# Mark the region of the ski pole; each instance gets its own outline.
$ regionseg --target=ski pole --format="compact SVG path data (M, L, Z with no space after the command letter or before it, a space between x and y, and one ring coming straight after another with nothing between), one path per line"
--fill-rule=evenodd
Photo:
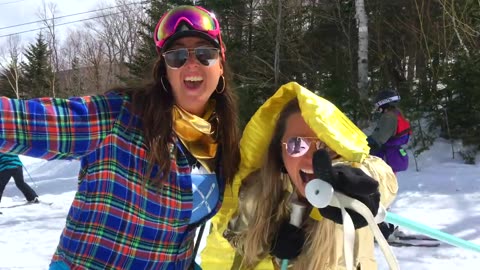
M339 209L341 213L343 228L343 247L345 266L346 270L353 270L354 264L355 229L352 219L346 210L347 208L352 210L364 217L386 260L391 270L396 270L400 269L398 262L392 250L377 225L378 221L374 218L372 213L362 202L335 191L332 186L328 181L322 180L323 177L330 178L332 167L331 161L328 153L324 150L320 150L314 153L312 161L314 173L317 178L309 181L305 187L305 196L310 204L319 209L324 208L330 205Z
M31 176L29 172L26 167L22 164L22 166L25 170L30 180L34 185L37 189L38 186Z
M416 232L430 237L454 246L478 252L480 252L480 245L474 243L444 232L406 218L390 212L385 211L385 221L411 230ZM339 197L340 204L357 212L365 216L357 210L358 205L354 205L351 203L357 200L351 198L340 193L334 192L334 197ZM328 203L333 206L338 206L338 204L333 202ZM321 195L323 196L319 196L324 200L324 198L329 196ZM321 189L325 189L323 185ZM319 180L322 182L327 183L321 180ZM315 188L318 189L318 186Z
M344 208L347 208L353 210L365 218L383 254L388 264L390 269L396 270L400 269L398 262L393 252L381 232L377 224L377 222L368 208L361 202L355 199L349 197L341 193L334 191L330 184L325 181L318 179L313 179L306 186L305 191L307 200L315 207L319 208L323 208L329 205L340 209L342 213L342 217L344 229L344 249L345 265L346 269L352 269L353 264L354 244L355 239L354 232L354 227L351 218Z
M430 227L406 218L400 216L387 211L385 221L411 230L449 244L458 247L475 251L480 253L480 245L474 243L457 237L452 235Z
M290 222L288 222L298 228L300 228L306 208L305 206L301 204L297 201L293 201L291 205L292 207L292 211L290 217ZM287 270L288 268L288 259L283 259L281 263L281 269L283 270Z
M480 252L480 245L474 243L457 237L414 221L400 216L391 212L385 211L386 214L385 221L411 230L421 234L426 235L430 237L454 246L478 252ZM340 205L352 209L366 217L361 213L357 209L358 205L348 205L357 200L351 198L345 195L340 193L334 192L335 196L339 197L340 201ZM338 207L338 203L329 202L330 205ZM319 197L323 200L325 200L324 198L329 196L322 195ZM320 180L319 181L322 185L327 182ZM319 189L317 185L314 189ZM323 185L321 189L325 189Z

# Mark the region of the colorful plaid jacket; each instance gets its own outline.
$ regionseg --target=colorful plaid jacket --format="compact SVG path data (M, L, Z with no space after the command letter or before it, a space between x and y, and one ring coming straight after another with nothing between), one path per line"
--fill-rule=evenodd
M159 169L156 164L150 176L146 175L149 167L140 118L129 111L131 105L129 97L112 92L104 95L65 99L46 98L27 100L0 98L0 152L8 152L46 159L81 159L81 167L78 180L78 189L66 220L66 225L60 237L60 241L52 261L63 261L72 269L186 269L192 261L193 241L197 224L189 225L192 206L192 188L189 164L179 145L171 145L171 173L160 194L156 188L143 184L142 179L152 176ZM218 210L222 201L224 188L223 179L219 179L220 197L215 209L206 219L214 215Z

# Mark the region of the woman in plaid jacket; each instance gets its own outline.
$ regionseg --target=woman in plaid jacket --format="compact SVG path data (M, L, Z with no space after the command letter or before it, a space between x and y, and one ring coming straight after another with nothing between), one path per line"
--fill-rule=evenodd
M226 79L228 74L218 21L211 12L199 7L181 6L168 11L158 22L154 38L159 55L153 71L153 82L143 88L114 90L101 95L65 99L45 98L22 100L0 98L0 151L48 159L81 159L78 183L78 188L49 269L188 269L192 264L195 229L218 211L222 201L225 186L231 182L239 161L236 98Z

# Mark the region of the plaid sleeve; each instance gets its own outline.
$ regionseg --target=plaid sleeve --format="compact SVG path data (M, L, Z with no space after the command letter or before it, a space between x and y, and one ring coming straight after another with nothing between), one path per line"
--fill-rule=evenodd
M24 100L0 97L0 152L7 152L26 155L46 159L71 159L80 157L95 149L111 130L121 110L124 99L116 93L110 93L105 95L78 97L68 99L48 98L43 98Z

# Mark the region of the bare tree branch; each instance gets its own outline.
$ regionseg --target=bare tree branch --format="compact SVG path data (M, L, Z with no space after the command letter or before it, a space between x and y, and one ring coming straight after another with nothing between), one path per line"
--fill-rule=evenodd
M50 82L52 91L52 96L56 98L56 76L59 71L59 63L58 57L57 44L55 24L56 9L57 7L55 3L51 3L46 4L44 0L42 0L42 6L37 14L39 18L43 23L47 30L47 41L49 46L50 54L50 63L53 67L54 71Z
M2 48L2 53L1 51L2 58L0 61L1 73L7 80L10 86L14 92L16 96L16 98L20 98L20 94L19 83L21 73L20 66L21 59L22 55L21 53L22 49L20 37L21 36L16 35L12 36L9 36L7 42L7 49Z

